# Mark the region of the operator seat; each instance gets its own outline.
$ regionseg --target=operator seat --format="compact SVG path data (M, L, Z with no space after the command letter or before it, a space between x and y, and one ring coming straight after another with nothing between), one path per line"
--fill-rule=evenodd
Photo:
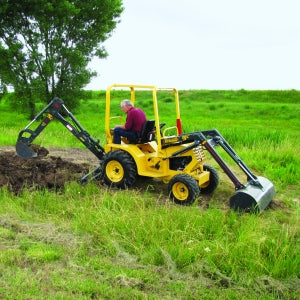
M135 139L126 139L128 140L130 144L141 144L149 142L154 140L155 136L155 120L146 120L144 124L143 125L140 137L139 137Z
M138 143L146 143L154 140L155 134L155 120L147 120L144 124L142 130L141 135L137 142Z

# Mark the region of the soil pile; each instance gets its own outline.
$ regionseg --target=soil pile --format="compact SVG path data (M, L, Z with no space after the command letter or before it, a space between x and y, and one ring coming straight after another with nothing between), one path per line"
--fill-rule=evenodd
M75 180L79 180L83 176L89 172L89 165L85 163L76 163L54 156L47 156L48 152L46 148L37 149L39 156L36 158L25 159L20 157L13 151L0 151L0 187L7 186L9 190L14 193L19 194L25 187L29 188L36 188L59 189L63 187L65 183Z

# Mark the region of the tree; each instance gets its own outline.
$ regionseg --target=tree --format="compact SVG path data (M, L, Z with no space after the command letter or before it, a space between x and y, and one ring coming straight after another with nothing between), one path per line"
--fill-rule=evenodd
M122 0L0 0L0 76L1 90L5 92L8 86L13 87L15 103L30 112L31 118L35 113L35 102L43 102L47 103L55 96L62 98L67 105L72 108L76 107L78 102L76 100L81 95L82 89L97 74L86 67L93 57L104 58L108 55L102 44L111 34L116 25L123 10Z

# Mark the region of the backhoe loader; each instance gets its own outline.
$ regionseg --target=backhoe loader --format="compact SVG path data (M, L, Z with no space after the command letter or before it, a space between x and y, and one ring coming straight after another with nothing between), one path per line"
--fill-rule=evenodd
M260 212L266 208L275 196L274 184L266 178L254 175L225 139L216 129L204 130L188 133L183 133L181 121L178 92L176 88L160 88L152 85L114 84L107 88L106 93L105 127L106 139L104 147L86 131L67 108L61 99L55 98L19 133L15 149L20 157L27 158L37 157L37 153L31 147L34 140L53 119L58 120L99 159L99 166L81 179L82 183L92 179L101 179L109 186L123 189L133 186L138 176L144 176L159 179L167 185L170 199L177 204L190 205L196 200L200 193L205 194L212 193L217 187L219 183L219 178L217 170L206 163L206 150L234 184L235 193L230 197L230 208L237 210L248 210ZM121 116L112 116L111 107L111 100L113 91L118 89L127 90L134 106L138 89L152 92L153 119L149 119L144 125L141 137L134 141L123 138L121 144L113 144L113 122ZM158 97L160 91L171 93L174 100L175 117L172 125L164 129L165 123L161 123L159 111L161 107ZM246 182L242 182L221 156L218 147L231 158L246 176ZM35 121L42 119L40 123L34 130L30 129Z

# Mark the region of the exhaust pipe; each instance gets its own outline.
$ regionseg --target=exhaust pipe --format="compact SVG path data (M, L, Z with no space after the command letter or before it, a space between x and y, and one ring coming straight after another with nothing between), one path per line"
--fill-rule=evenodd
M230 198L230 207L235 210L260 212L264 210L271 202L275 195L275 190L274 186L271 181L264 177L258 176L257 179L258 184L254 184L250 182L243 188L237 190L235 194Z

